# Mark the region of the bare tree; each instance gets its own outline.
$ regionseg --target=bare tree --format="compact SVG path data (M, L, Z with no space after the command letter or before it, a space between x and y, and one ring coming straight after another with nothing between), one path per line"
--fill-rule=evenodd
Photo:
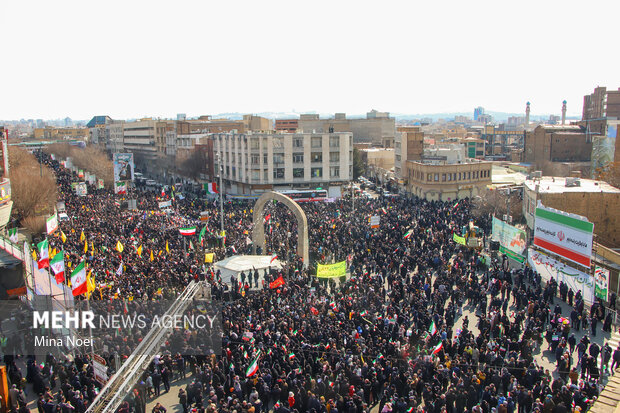
M608 163L605 167L599 168L595 171L595 175L597 179L604 181L611 185L615 187L620 188L620 161L616 161L614 162Z
M110 189L113 185L113 164L105 152L97 148L90 146L86 148L81 148L64 143L58 143L49 146L44 150L48 153L57 155L63 158L71 157L74 165L78 168L94 174L99 178L104 179L104 185Z
M205 151L198 149L194 149L191 153L189 157L183 160L178 166L179 173L195 181L197 181L201 174L205 174L207 170L207 156Z
M12 199L14 203L12 213L26 228L35 233L40 231L40 225L41 219L45 224L45 216L53 213L54 206L57 200L57 188L55 176L52 170L45 166L41 166L33 155L18 147L9 147L9 156Z
M523 220L522 205L522 191L513 189L508 196L508 189L489 189L479 196L474 198L472 212L475 217L487 217L490 215L495 215L501 219L504 215L508 215L508 206L510 209L510 215L513 223L519 223Z

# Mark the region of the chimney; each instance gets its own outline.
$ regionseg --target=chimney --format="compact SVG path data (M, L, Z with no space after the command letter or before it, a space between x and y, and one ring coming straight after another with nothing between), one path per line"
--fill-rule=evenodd
M567 101L565 100L564 99L562 109L562 113L561 124L564 125L565 125L566 115L567 105Z

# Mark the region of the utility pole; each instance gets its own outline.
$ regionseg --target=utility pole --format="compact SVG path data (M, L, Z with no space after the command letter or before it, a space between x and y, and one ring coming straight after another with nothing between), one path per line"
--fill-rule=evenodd
M355 197L355 192L353 184L353 181L351 181L350 186L351 184L351 189L352 207L352 211L355 211L355 205L354 201Z

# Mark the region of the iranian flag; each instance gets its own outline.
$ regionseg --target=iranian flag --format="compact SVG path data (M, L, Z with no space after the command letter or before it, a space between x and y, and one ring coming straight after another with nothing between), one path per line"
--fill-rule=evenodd
M9 236L9 240L14 243L17 243L18 241L18 235L17 228L13 228L8 230Z
M290 353L288 356L289 361L290 360L293 360L295 358L295 354L294 353Z
M196 226L192 227L184 228L180 228L179 230L180 234L186 236L191 236L196 234Z
M406 239L410 238L413 232L413 229L410 229L405 233L403 238Z
M62 284L65 279L64 274L65 270L64 259L64 255L62 251L54 255L54 256L50 262L50 266L55 276L55 281L56 279L57 284Z
M73 296L78 296L87 292L86 272L85 267L85 263L83 260L75 269L72 273L71 276L72 292Z
M440 352L443 348L443 344L444 343L440 342L435 346L433 347L432 354L434 355Z
M45 239L45 240L37 244L37 247L39 251L38 269L41 269L49 267L49 244L47 239Z
M429 332L431 335L431 336L436 334L437 333L437 329L434 320L429 327Z
M278 256L277 254L274 254L270 261L270 263L271 265L274 261L275 260L279 257Z
M116 182L115 187L115 193L118 194L122 195L127 193L127 182Z
M210 182L212 183L207 183L203 185L204 188L207 193L212 194L216 194L218 193L217 188L217 184L214 182Z
M246 376L247 378L251 377L257 373L258 369L258 356L250 365L247 369L246 372Z

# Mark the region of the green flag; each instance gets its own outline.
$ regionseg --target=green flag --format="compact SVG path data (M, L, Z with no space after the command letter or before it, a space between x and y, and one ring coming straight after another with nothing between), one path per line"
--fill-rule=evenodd
M203 245L203 243L204 237L206 233L206 224L202 229L199 234L199 242L202 247Z

